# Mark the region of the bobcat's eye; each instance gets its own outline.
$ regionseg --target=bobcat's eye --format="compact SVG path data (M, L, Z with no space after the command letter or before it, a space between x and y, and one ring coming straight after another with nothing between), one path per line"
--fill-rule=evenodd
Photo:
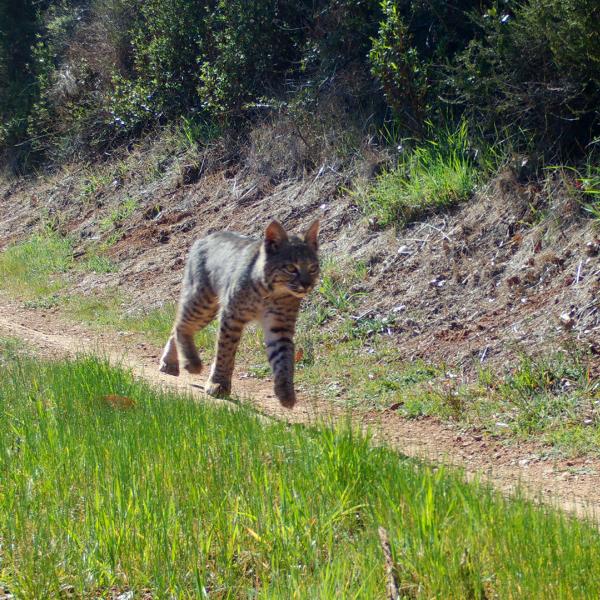
M293 264L290 264L286 265L285 269L287 272L292 274L297 272L297 267Z
M318 265L314 264L309 266L308 270L310 274L314 274L317 273L318 269Z

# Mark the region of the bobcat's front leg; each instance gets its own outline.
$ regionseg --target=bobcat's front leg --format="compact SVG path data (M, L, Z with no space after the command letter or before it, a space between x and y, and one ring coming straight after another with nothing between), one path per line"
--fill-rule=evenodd
M273 313L268 313L263 317L262 322L268 359L274 376L274 391L281 404L287 408L292 408L296 402L296 397L294 387L294 345L293 338L296 313L292 310Z
M226 396L230 394L231 390L231 382L234 368L235 356L245 323L235 318L228 311L222 311L220 318L220 323L217 341L216 355L212 365L210 375L205 385L205 392L212 396Z

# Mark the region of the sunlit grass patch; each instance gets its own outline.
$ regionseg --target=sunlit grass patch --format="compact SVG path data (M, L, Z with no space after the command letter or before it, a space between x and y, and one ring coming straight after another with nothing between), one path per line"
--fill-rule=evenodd
M367 191L357 195L366 213L375 217L381 226L394 225L402 226L436 210L449 207L470 197L477 181L478 171L470 154L467 128L465 122L455 131L446 131L439 134L437 138L420 144L412 149L402 150L396 167L381 174Z
M80 258L75 259L73 249L73 240L47 227L24 241L12 245L0 252L0 287L14 296L26 301L30 307L50 308L59 304L61 295L68 283L68 275L70 271L109 273L117 270L116 265L96 249L90 249Z
M517 589L519 597L593 597L600 572L600 533L590 525L518 499L509 501L481 485L465 483L460 473L429 467L370 444L369 440L346 426L306 428L262 420L242 406L235 410L197 403L150 388L125 371L110 367L104 360L90 357L68 362L39 363L4 353L6 363L0 383L0 538L3 542L0 584L17 598L59 597L67 588L80 597L104 596L112 591L150 592L154 597L386 598L386 577L377 527L387 529L392 547L394 573L402 593L410 597L513 597Z
M119 269L117 265L106 256L95 251L86 252L85 257L79 268L83 271L92 272L101 274L117 272Z

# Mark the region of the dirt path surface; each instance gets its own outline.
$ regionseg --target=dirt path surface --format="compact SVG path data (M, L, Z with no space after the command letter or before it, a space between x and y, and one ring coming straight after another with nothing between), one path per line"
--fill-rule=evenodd
M406 455L463 468L468 478L483 478L503 493L511 493L520 487L530 497L558 507L581 516L588 515L597 520L600 516L600 459L584 458L569 460L548 458L547 448L533 444L508 445L475 432L466 432L433 419L405 419L391 411L352 414L352 419L371 431L376 443L386 443ZM46 357L62 357L91 352L108 357L111 361L131 368L135 374L156 385L164 385L192 395L202 401L210 400L202 391L204 375L191 377L186 374L176 378L159 373L157 366L160 349L142 341L132 334L94 331L66 320L52 311L26 309L0 295L0 336L23 339L36 353ZM347 413L322 400L300 395L300 401L291 412L279 406L268 381L252 379L242 371L237 371L233 387L234 393L262 413L274 418L307 424L346 418Z

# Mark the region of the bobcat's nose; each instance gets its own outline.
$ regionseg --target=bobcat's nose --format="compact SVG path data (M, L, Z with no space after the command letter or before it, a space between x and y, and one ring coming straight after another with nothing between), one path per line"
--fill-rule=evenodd
M291 288L296 294L300 295L304 295L308 292L307 291L306 287L301 284L297 284L291 287Z

